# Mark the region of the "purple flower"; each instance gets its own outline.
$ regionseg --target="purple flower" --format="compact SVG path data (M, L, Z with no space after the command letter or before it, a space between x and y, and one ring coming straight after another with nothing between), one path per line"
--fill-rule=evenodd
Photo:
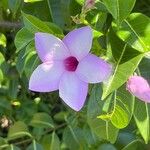
M111 67L108 63L94 55L89 53L92 45L92 31L90 27L86 26L78 29L76 29L66 35L62 41L56 37L50 34L44 33L35 33L35 44L37 52L40 58L43 63L37 67L31 76L29 83L29 89L33 91L43 92L47 92L54 91L59 89L59 95L68 106L77 111L78 111L83 107L88 91L88 83L96 83L101 82L105 80L110 76L111 72Z
M134 95L141 100L145 102L150 102L150 87L148 83L143 77L137 76L134 76L130 77L127 83L127 86L126 87L129 92Z

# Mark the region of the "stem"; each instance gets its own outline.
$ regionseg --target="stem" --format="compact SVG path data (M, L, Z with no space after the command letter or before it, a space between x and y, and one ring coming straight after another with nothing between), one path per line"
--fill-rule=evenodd
M0 28L21 28L22 24L19 22L15 22L3 21L4 22L0 22Z
M43 135L48 134L46 133L50 133L64 127L68 124L66 123L62 123L64 124L59 125L54 128L48 130L43 133ZM33 139L28 139L18 142L14 143L15 145L19 145L33 141Z

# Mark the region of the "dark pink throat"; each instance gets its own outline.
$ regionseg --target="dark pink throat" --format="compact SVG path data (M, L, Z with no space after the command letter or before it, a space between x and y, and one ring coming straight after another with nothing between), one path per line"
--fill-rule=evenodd
M67 58L64 60L65 69L68 71L75 71L77 67L79 62L78 61L75 57L71 56Z

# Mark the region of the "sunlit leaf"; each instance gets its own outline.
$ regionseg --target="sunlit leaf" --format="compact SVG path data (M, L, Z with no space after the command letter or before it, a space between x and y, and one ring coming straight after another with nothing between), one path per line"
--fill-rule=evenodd
M130 13L133 8L136 1L137 0L125 0L127 1L119 0L103 0L103 2L108 10L116 20L118 25L120 25L123 20L126 19L126 18Z
M114 25L114 29L117 33L117 34L122 40L126 42L132 47L136 49L141 52L143 52L150 51L150 40L149 36L150 28L150 18L140 13L133 13L123 22L119 29Z
M110 31L109 35L110 45L112 53L113 56L116 61L113 68L113 73L109 80L104 86L103 90L103 94L102 99L106 98L109 94L118 88L126 82L130 75L131 76L133 74L140 62L144 55L139 53L139 52L133 49L126 44L122 41L115 35L113 31Z

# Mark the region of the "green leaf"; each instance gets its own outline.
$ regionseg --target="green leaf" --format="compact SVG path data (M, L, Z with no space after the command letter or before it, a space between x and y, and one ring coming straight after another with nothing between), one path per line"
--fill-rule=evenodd
M18 32L15 38L15 45L17 49L17 52L24 48L26 46L33 40L34 40L34 34L33 34L28 30L25 28L23 28L19 31Z
M88 123L92 131L101 139L101 138L109 141L112 143L114 143L116 140L118 134L118 130L117 128L113 126L111 122L106 120L106 121L103 120L96 117L103 113L101 111L107 108L104 108L104 101L101 100L102 88L98 85L94 85L94 86L91 93L89 100L87 113ZM106 104L106 101L105 102Z
M118 25L120 25L124 19L127 19L125 18L129 15L135 4L136 0L125 0L127 1L119 0L103 0L103 2L108 10L112 15L117 22Z
M40 61L36 53L36 51L32 51L27 55L24 68L25 73L28 79L30 77L32 73L36 68L39 64L40 62Z
M22 12L23 20L25 26L30 32L34 33L38 32L42 32L53 33L53 32L47 24L39 19L31 15L30 15L23 13Z
M2 53L0 51L0 82L4 79L3 70L6 68L4 67L3 66L4 62L5 64L5 59Z
M19 9L21 8L22 2L23 1L17 0L8 0L9 9L13 12L13 17L15 18Z
M15 146L11 144L10 146L5 149L7 150L22 150L20 148Z
M29 133L27 125L23 122L19 121L18 122L14 122L16 123L9 128L8 136L8 140L12 140L17 138L21 138L22 137L27 136L31 138L33 136Z
M85 137L86 142L88 145L89 148L90 146L95 144L98 140L97 136L94 134L88 125L89 124L85 124L84 128L83 129L84 139Z
M0 33L0 45L3 45L1 46L6 47L6 40L7 40L4 34Z
M80 128L74 127L74 128L69 125L64 131L63 136L63 140L65 144L66 144L69 149L74 150L80 150L84 149L86 145L85 146L85 141L84 137L83 132Z
M63 19L63 15L61 5L61 1L59 0L47 0L47 1L49 8L49 9L51 13L53 22L61 27L63 27L65 23Z
M9 146L6 139L5 139L1 137L0 138L0 149L2 149L8 146Z
M35 114L34 114L33 118L30 123L31 126L41 128L45 128L49 127L50 128L54 128L54 124L52 118L46 113L37 113Z
M42 145L44 149L45 150L60 150L60 142L58 137L54 131L53 133L49 135L45 135L42 140Z
M106 118L110 120L111 120L112 124L117 128L125 128L129 123L132 117L133 112L134 108L134 98L127 90L126 92L125 86L122 86L122 87L118 89L115 93L114 102L114 106L112 107L114 107L113 111L109 113L109 115L105 114L107 115L100 115L99 118L104 119L102 118L106 119Z
M43 145L41 145L34 140L33 140L32 144L28 146L26 150L44 150L42 146Z
M135 140L133 141L124 147L122 150L141 150L139 149L143 150L145 146L144 147L144 143L143 145L141 140Z
M136 124L139 130L139 131L147 144L150 136L150 117L149 119L150 113L150 105L149 103L145 103L140 100L137 97L135 103L134 117ZM146 58L143 58L143 59L139 65L138 72L138 74L145 78L149 80L150 78L150 72L149 67L150 59Z
M99 146L97 150L117 150L114 145L110 144L103 144Z
M10 102L4 97L0 97L0 109L4 108L5 109L10 110L11 108Z
M112 92L117 89L126 82L129 77L130 76L132 75L139 64L144 55L133 49L126 44L117 37L112 30L109 33L110 46L112 53L113 56L116 61L113 69L113 73L112 75L104 86L103 88L103 92L102 99L104 99Z
M124 41L126 42L132 47L136 49L141 52L143 52L150 51L150 40L149 36L150 30L150 18L140 13L133 13L123 22L119 29L117 27L114 23L113 27L115 31L116 31L118 36Z
M2 70L0 68L0 83L2 81L4 77L3 74Z
M44 0L24 0L25 3L32 3L42 1Z
M25 48L21 50L18 54L18 56L16 66L18 71L22 76L22 74L24 70L28 75L28 71L29 71L29 75L30 74L30 70L28 70L29 68L26 67L27 62L29 61L31 56L35 55L36 58L36 54L35 54L36 52L34 43L33 41L29 43L26 47L26 50ZM33 63L32 65L31 63L31 67L33 64L33 70L34 69L34 65L36 65L37 65L38 61L38 58L34 59L36 60L32 60L35 61L35 64L34 64L34 61ZM25 66L27 69L27 71L26 69L25 71ZM32 69L31 71L33 71Z
M140 132L146 143L148 143L149 138L150 134L149 129L150 131L150 117L149 119L150 113L150 105L141 101L137 99L136 98L135 106L134 115L135 121Z

